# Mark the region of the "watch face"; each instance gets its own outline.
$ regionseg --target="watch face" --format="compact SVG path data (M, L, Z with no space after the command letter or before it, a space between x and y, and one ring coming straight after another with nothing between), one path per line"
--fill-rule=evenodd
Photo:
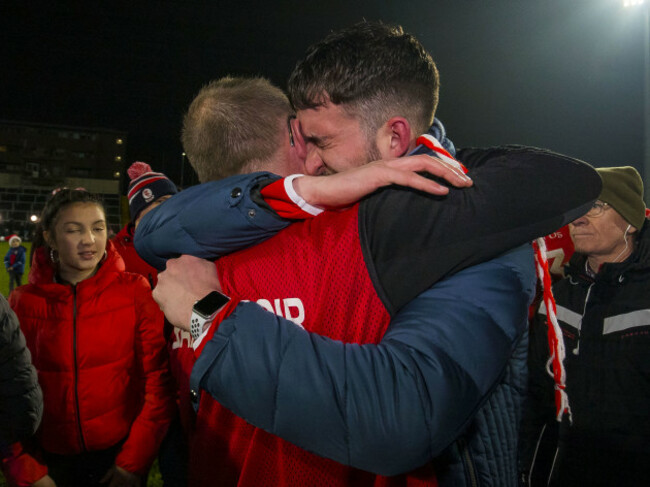
M196 303L193 308L199 314L205 317L208 317L215 313L229 301L229 297L217 291L213 291L207 295Z

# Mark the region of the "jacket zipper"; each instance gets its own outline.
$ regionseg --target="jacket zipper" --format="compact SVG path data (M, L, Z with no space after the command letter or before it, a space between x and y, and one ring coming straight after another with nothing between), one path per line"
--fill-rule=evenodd
M87 450L82 428L80 413L80 406L78 390L78 371L77 348L77 305L76 286L73 286L73 356L74 378L74 389L76 412L76 418L77 426L83 452Z
M462 438L458 440L459 447L461 451L461 455L464 460L466 471L469 477L471 487L477 487L478 485L474 464L465 439Z

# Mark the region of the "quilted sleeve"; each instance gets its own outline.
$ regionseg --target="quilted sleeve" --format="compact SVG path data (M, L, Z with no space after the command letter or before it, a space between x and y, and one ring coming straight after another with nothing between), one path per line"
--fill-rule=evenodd
M36 371L31 363L31 355L26 346L25 339L20 329L18 319L7 303L4 297L0 296L0 448L20 440L27 439L33 435L41 420L43 405L42 393L38 383Z

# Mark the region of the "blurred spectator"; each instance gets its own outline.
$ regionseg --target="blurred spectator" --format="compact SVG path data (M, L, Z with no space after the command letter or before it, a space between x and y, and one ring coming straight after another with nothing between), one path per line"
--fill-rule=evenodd
M129 209L131 220L112 240L113 244L124 260L126 271L141 274L148 280L153 289L157 280L157 271L138 256L133 244L135 230L141 218L147 213L164 202L173 195L177 193L177 189L173 182L161 173L154 172L148 163L141 162L134 162L127 171L131 180L128 190Z
M14 287L20 286L22 282L26 258L26 248L21 245L22 239L17 235L14 234L7 237L10 247L4 258L4 263L9 275L9 292L13 291Z
M567 276L553 286L557 307L557 321L564 337L566 382L570 413L557 422L553 379L545 372L550 358L545 321L555 316L542 305L532 324L529 363L529 391L522 432L522 477L527 485L545 485L634 486L647 485L650 474L650 318L650 237L643 198L643 183L637 171L630 166L597 169L603 181L602 192L590 211L569 225L575 251L566 270Z
M140 162L134 162L127 171L131 180L127 194L131 221L123 227L121 231L111 239L116 249L121 255L126 267L126 271L136 273L145 277L153 290L157 282L157 270L145 262L137 253L134 246L134 237L135 231L142 217L178 192L173 182L163 174L154 172L148 163ZM159 456L159 466L164 483L166 487L180 487L186 485L187 473L187 443L180 423L180 419L177 413L161 446ZM165 321L164 332L165 339L169 340L172 332L172 326Z

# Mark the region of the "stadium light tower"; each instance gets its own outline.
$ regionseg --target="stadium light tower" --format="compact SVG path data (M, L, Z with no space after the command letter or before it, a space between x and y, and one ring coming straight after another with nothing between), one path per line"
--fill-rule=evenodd
M624 7L629 8L634 8L643 10L644 20L643 38L644 46L644 82L643 86L644 94L644 150L643 175L644 185L646 189L645 194L646 206L650 207L649 200L650 202L650 5L650 1L642 0L623 0Z

